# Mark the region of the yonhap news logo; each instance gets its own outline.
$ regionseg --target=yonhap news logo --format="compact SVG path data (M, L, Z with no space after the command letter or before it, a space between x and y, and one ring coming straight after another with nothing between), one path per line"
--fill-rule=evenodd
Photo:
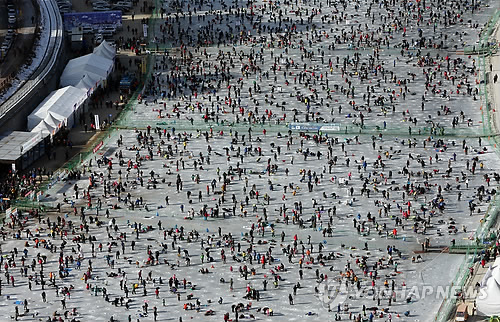
M316 296L324 308L331 309L339 305L343 305L347 300L349 295L352 291L348 289L345 283L341 283L338 281L327 279L325 279L318 283L317 288Z

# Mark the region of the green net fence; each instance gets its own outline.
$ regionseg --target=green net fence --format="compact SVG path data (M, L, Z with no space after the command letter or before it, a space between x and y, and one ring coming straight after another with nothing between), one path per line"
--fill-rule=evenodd
M500 194L498 193L494 195L487 208L482 219L480 220L480 224L474 234L471 234L469 240L460 242L455 244L454 246L450 246L450 253L460 253L465 250L476 249L481 250L489 247L490 242L494 240L496 236L490 232L495 225L497 221L500 210Z
M500 17L500 11L497 9L488 22L486 26L479 35L480 39L478 43L473 45L468 45L464 47L464 55L481 55L490 54L497 51L498 47L496 41L493 41L490 39L496 27L497 22Z
M483 30L481 34L479 44L468 46L464 49L464 54L473 55L478 55L480 70L480 90L482 106L481 108L482 116L482 136L487 138L491 141L495 148L495 153L499 153L497 148L498 140L496 123L494 119L495 110L491 105L488 90L488 57L497 52L497 47L496 40L491 39L500 18L500 11L496 10ZM495 237L490 230L495 226L500 208L500 198L498 192L492 199L479 226L471 240L458 244L450 248L450 253L454 250L461 250L467 252L464 260L452 283L452 286L464 287L470 275L470 268L474 263L474 259L478 253L487 247L490 240ZM435 318L435 321L443 322L448 321L456 308L457 302L457 298L452 294L444 300Z
M489 40L492 35L500 17L500 11L497 10L490 20L488 25L482 33L482 36L480 41L481 45L487 48L479 56L481 75L480 89L481 99L483 106L482 112L484 133L486 135L493 133L497 133L494 120L492 118L493 109L491 108L490 97L488 90L488 83L489 78L487 65L488 59L496 50L496 41L494 46L489 46ZM497 141L497 138L495 134L492 138L496 145Z
M463 289L466 283L469 276L470 268L473 264L475 255L476 255L476 250L471 251L467 251L463 261L453 281L451 282L449 290L450 290L446 297L443 301L435 317L434 321L440 322L444 322L448 321L452 313L455 309L457 304L457 297L451 291L457 289Z
M475 239L477 244L477 240L481 243L487 242L491 240L491 237L489 233L495 224L497 220L498 214L500 210L500 198L498 194L494 196L494 200L490 203L485 215L481 221L481 226L476 230Z

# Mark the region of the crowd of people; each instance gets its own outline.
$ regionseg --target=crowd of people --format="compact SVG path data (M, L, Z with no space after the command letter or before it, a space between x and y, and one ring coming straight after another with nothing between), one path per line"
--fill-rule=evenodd
M366 321L389 321L414 317L427 320L436 313L441 302L406 291L424 284L447 284L455 277L457 258L429 253L464 239L471 240L495 195L500 178L496 153L486 138L478 136L483 129L479 92L479 64L474 57L456 55L454 50L474 41L486 18L486 3L458 1L248 1L194 1L162 1L156 19L153 73L135 107L125 119L129 127L113 133L113 139L64 182L55 185L48 197L59 204L53 212L13 212L2 228L0 293L13 305L3 306L15 320L84 321L91 319L115 321L185 320L192 319L235 321L250 319L287 320L302 318ZM426 274L442 267L450 274ZM162 50L167 44L175 49Z

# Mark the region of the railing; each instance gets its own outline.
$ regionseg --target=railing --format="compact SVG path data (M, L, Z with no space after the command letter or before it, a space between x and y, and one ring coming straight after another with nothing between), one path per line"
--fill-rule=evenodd
M500 11L496 10L492 17L490 19L486 28L481 32L480 37L480 42L476 45L469 45L464 48L464 55L477 54L481 55L490 54L497 51L497 46L496 41L490 41L490 38L494 31L497 23L500 17Z
M15 76L15 74L13 73L9 75L2 81L0 81L0 92L1 92L9 86L13 80Z
M486 62L486 58L498 50L496 44L489 41L492 35L500 18L500 12L498 9L490 19L486 27L482 32L480 41L477 48L470 46L464 49L464 54L478 54L480 62L481 76L480 86L481 98L483 104L481 108L483 131L482 135L493 141L496 153L499 154L498 145L498 132L495 121L490 114L494 113L491 108L489 100ZM469 267L471 267L478 250L480 251L485 248L484 241L490 239L488 235L490 230L496 222L500 208L500 198L497 193L492 199L479 227L474 235L474 240L454 246L456 248L467 249L467 254L452 284L461 288L464 286L470 275ZM456 308L457 301L456 297L451 294L443 302L435 318L435 321L443 322L448 320L451 315ZM470 252L475 251L471 257Z
M463 288L466 283L469 276L470 267L473 263L476 252L474 249L474 252L467 252L463 261L456 275L449 288L450 292L453 290L463 289ZM449 293L443 301L434 320L434 321L439 322L444 322L448 321L450 316L455 308L456 308L457 298L455 294Z
M51 7L52 12L52 16L55 20L55 28L51 30L51 38L52 42L49 42L49 50L45 52L44 59L43 57L42 62L30 79L33 80L37 80L40 74L44 76L50 71L51 71L58 57L57 53L58 53L62 45L63 37L63 21L56 2L53 0L40 0L44 2L49 2ZM47 61L47 64L43 63Z

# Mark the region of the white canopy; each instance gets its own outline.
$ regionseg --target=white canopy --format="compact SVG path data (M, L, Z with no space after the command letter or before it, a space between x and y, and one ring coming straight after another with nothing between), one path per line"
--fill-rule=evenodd
M116 49L107 42L104 40L99 46L94 49L93 53L102 57L113 60L115 58L116 54Z
M72 86L68 86L55 91L54 91L45 98L40 104L28 117L28 130L30 130L37 126L42 120L46 119L50 112L52 114L47 123L52 122L57 122L53 120L64 120L65 126L72 126L74 121L73 117L73 113L78 110L85 101L87 97L86 92Z
M87 74L75 85L75 87L83 90L90 96L96 87L96 83L99 83L99 78L93 79Z
M42 120L38 125L30 131L34 133L41 132L43 137L55 133L55 128L48 124L46 121Z
M478 298L476 299L477 309L480 313L487 316L500 315L500 257L494 261L493 266L490 266L488 270L480 284L481 286Z
M93 85L95 86L99 85L104 80L105 80L113 68L113 60L101 56L96 54L90 54L70 60L66 66L61 76L60 81L61 87L68 86L75 86L87 75L97 83Z
M56 114L52 112L49 112L43 121L44 121L49 125L52 127L57 128L58 128L64 124L64 117L60 115Z

